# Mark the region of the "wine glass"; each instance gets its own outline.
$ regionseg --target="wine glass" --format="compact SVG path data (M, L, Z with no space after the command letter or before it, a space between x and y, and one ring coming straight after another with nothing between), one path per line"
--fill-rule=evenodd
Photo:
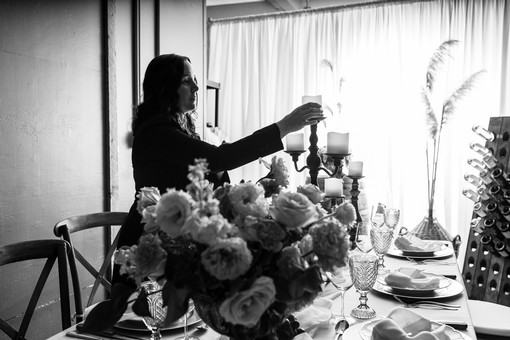
M372 224L368 222L360 222L357 226L356 231L355 244L356 246L361 252L366 253L370 252L373 248L372 242L371 240L370 231L372 228Z
M381 227L385 222L385 213L384 215L385 209L385 205L380 203L379 202L377 206L372 206L370 218L370 220L375 227Z
M400 210L395 208L386 208L384 211L384 221L387 226L393 231L397 225L399 221L400 215Z
M360 299L359 297L360 304L351 311L351 316L361 319L370 319L376 317L376 312L366 304L368 300L367 295L369 291L373 286L377 278L378 270L378 259L376 256L368 254L353 254L349 259L350 273L355 287L360 294Z
M141 287L142 287L147 295L148 306L151 316L144 316L143 320L146 326L151 332L151 340L161 340L161 329L163 326L166 317L167 311L167 306L163 307L162 288L156 281L148 281L143 283Z
M393 230L385 226L378 228L371 228L370 233L370 237L373 248L378 257L378 274L380 275L388 272L389 271L384 265L384 257L388 250L391 245L393 237Z
M338 289L340 293L341 309L340 315L337 317L341 320L347 320L344 310L344 302L345 292L349 290L353 285L353 283L350 272L350 268L348 258L344 266L335 268L333 272L333 276L331 279L336 289Z
M194 304L193 300L190 299L189 302L188 306L188 310L186 312L183 317L184 325L184 334L181 336L174 339L176 340L201 340L197 337L195 336L190 336L188 333L188 319L194 312L195 307Z

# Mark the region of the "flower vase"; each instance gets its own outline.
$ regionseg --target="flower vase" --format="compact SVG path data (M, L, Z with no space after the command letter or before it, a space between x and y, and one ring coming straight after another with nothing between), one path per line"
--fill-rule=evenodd
M424 240L438 240L453 241L451 236L446 229L441 226L436 217L434 217L433 210L429 208L428 213L416 227L409 232L409 234L417 237Z

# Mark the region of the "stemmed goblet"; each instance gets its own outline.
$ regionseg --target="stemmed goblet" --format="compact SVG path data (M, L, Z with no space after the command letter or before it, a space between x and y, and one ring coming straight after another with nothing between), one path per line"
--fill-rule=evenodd
M149 309L151 316L146 316L142 318L146 326L151 332L151 340L161 340L161 329L163 326L166 317L167 311L167 306L163 307L162 291L161 293L162 287L157 282L153 280L142 283L142 288L145 292L147 296L147 300Z
M359 223L358 224L356 230L355 244L357 249L364 253L369 253L373 248L370 231L372 228L372 224L368 222L363 222L363 221Z
M384 205L380 203L379 202L377 206L372 206L370 218L370 220L373 226L377 227L381 227L385 222L385 214L384 216L385 209L385 205Z
M199 338L194 336L190 336L188 333L188 317L193 313L195 308L193 300L190 299L189 302L188 309L184 315L183 317L184 323L184 332L183 336L178 337L174 340L200 340Z
M376 312L366 304L368 300L367 295L369 291L373 286L377 278L378 270L378 259L376 256L367 254L354 254L349 259L350 272L355 287L360 294L360 299L359 297L360 304L351 311L351 316L361 319L370 319L376 317Z
M384 265L384 257L387 252L392 244L393 234L393 230L385 226L378 228L372 228L370 231L370 237L373 248L378 257L378 274L380 275L388 272L389 271Z
M335 268L333 274L332 281L335 287L335 288L339 290L340 294L341 309L340 314L338 317L341 320L347 320L344 310L344 302L345 292L349 290L353 286L353 282L351 276L350 270L349 261L347 260L344 266Z
M397 225L399 221L400 215L400 210L395 208L386 208L384 211L384 221L387 226L393 231Z

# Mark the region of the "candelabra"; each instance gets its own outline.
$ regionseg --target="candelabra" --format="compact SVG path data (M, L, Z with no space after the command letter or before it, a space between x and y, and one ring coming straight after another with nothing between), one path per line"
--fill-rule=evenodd
M354 207L356 211L356 222L362 222L362 220L361 216L359 212L358 203L358 197L360 193L359 188L359 180L365 176L358 176L350 175L346 177L350 177L353 181L351 185L351 191L350 189L351 197L351 202Z
M343 159L350 154L330 153L325 154L333 160L334 169L333 173L323 166L322 167L322 162L318 152L317 141L318 143L317 128L317 123L310 126L311 132L309 139L310 143L309 149L309 154L306 159L306 165L299 169L297 163L301 154L305 152L305 150L286 150L285 152L291 155L296 171L301 172L308 168L310 174L311 184L318 185L317 178L320 170L323 170L329 177L333 177L340 173L340 178L342 176Z

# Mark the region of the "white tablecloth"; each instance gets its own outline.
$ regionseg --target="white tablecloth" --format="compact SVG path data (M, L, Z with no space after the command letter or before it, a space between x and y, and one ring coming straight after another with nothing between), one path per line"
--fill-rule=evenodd
M465 336L466 340L476 340L476 337L467 303L467 295L464 293L457 296L446 299L440 301L461 305L460 309L455 311L449 310L411 309L415 312L431 320L445 320L462 321L468 323L468 329L464 331L459 331ZM417 265L403 258L386 256L385 263L388 269L393 270L403 267L414 267L438 274L447 275L456 275L456 280L463 284L462 278L454 256L448 258L440 261L436 264L431 264ZM368 305L374 309L377 313L378 317L384 317L388 311L401 304L391 296L372 291L368 294ZM308 333L313 339L320 340L330 340L334 339L334 318L330 322L323 323L309 330ZM338 293L332 285L329 285L324 288L323 296L327 298L334 298L331 310L333 314L340 314L340 301L337 297ZM346 293L345 300L345 313L347 314L359 304L359 295L353 287ZM191 327L190 331L190 335L198 336L201 340L218 340L222 337L212 330L201 331ZM163 338L169 340L173 339L182 334L178 329L173 331L163 331ZM358 332L348 331L343 340L357 340L361 339ZM49 339L55 340L72 339L66 336L68 330L60 332ZM150 338L150 333L146 332L136 332L136 335L148 339ZM356 320L353 324L353 330L357 330L360 326L354 326L367 321L363 320ZM224 336L221 340L227 339Z

